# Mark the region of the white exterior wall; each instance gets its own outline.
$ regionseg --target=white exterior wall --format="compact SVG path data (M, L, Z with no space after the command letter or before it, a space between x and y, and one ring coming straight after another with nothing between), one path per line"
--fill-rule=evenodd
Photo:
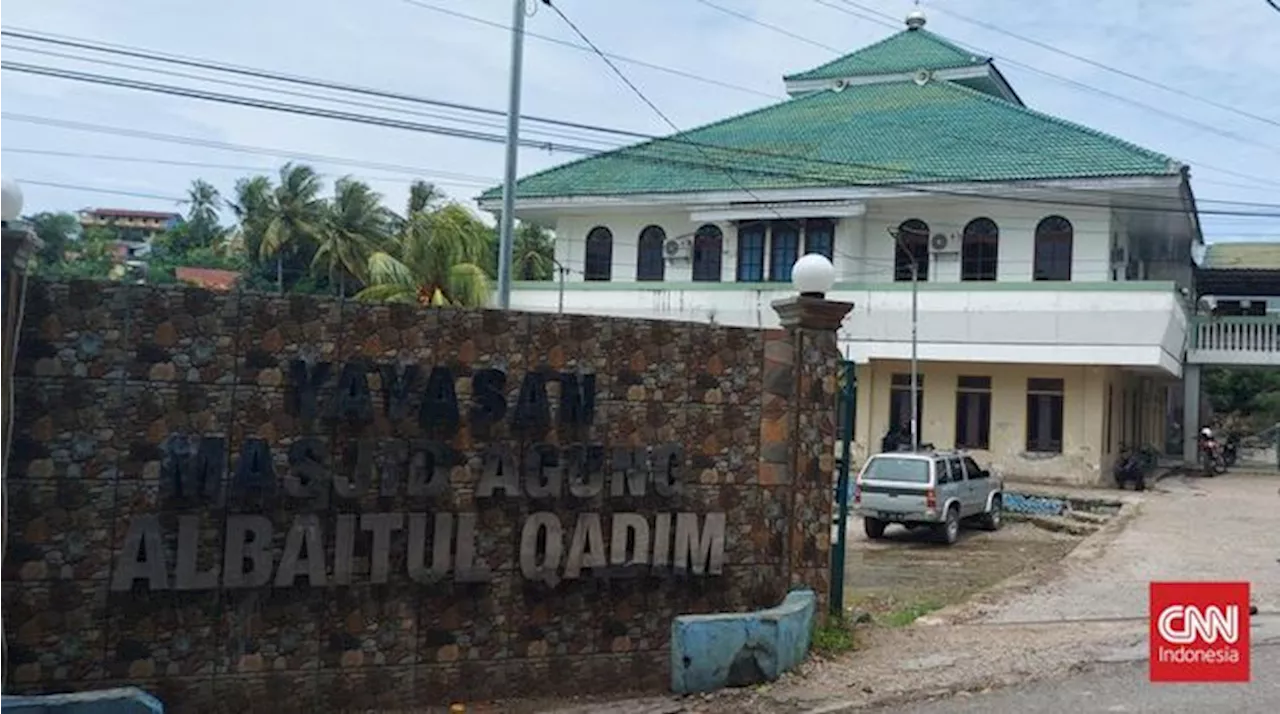
M997 282L961 282L959 254L932 255L929 275L918 294L918 352L920 359L970 362L1120 365L1152 369L1179 376L1187 329L1186 314L1171 282L1116 283L1110 262L1113 244L1125 230L1111 209L1052 203L933 196L867 200L865 214L836 220L835 259L838 285L829 298L855 303L841 336L848 355L859 362L877 359L906 359L910 352L910 288L893 280L894 242L888 231L913 217L927 222L931 232L960 235L969 220L990 217L1000 227ZM570 269L564 290L565 312L685 320L770 328L778 325L770 302L794 294L791 284L736 283L737 230L733 222L717 222L724 235L721 283L692 283L690 261L667 262L664 282L635 283L638 236L647 225L659 225L669 237L690 235L702 224L692 221L689 208L675 205L645 212L618 207L592 212L579 208L555 221L557 260ZM1034 236L1037 223L1051 214L1065 217L1073 224L1072 283L1033 282ZM585 236L596 225L608 227L614 237L612 281L583 283ZM541 311L558 310L559 285L516 283L512 307Z
M1049 215L1060 215L1070 220L1074 229L1072 281L1095 282L1111 280L1110 262L1113 216L1109 208L1090 208L1064 204L933 197L869 202L865 216L837 219L835 264L838 280L875 283L893 281L894 242L887 230L915 217L928 223L931 233L961 234L967 222L983 216L994 220L1000 229L998 282L1031 281L1036 224ZM692 234L702 223L691 222L689 212L667 210L663 212L604 212L592 215L563 215L555 222L557 259L570 270L569 281L582 280L586 234L595 226L605 226L613 233L613 282L634 282L639 234L648 225L660 225L669 237ZM730 222L716 222L724 234L722 281L734 281L737 257L737 228ZM929 282L960 282L959 254L931 257ZM692 267L688 261L667 264L666 282L689 281Z

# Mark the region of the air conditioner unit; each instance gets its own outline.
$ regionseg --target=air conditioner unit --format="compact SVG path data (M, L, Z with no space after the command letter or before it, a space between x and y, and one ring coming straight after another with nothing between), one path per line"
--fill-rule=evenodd
M934 253L956 253L960 252L960 242L955 235L949 235L942 233L936 233L930 239L929 243L930 251Z
M689 259L692 251L692 244L690 240L686 238L668 238L663 245L663 252L666 260L671 261L685 260Z

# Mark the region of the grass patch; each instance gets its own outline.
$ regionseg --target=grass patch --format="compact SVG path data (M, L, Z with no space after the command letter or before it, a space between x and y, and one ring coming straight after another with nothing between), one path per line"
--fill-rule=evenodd
M811 647L814 652L823 656L832 656L845 653L855 649L854 624L842 617L832 616L823 624L815 628L812 638Z
M891 627L903 627L909 625L919 618L941 608L941 604L931 601L920 601L889 612L881 618L882 624Z

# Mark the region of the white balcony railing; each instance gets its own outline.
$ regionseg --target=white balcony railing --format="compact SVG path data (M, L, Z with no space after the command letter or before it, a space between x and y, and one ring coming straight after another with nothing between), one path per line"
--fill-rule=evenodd
M1255 316L1251 317L1197 317L1193 319L1192 339L1188 355L1188 362L1205 364L1280 365L1280 316Z

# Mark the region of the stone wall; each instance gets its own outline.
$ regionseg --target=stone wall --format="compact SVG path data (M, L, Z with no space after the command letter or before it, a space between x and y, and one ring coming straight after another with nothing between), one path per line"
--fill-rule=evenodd
M328 711L437 705L451 701L666 688L670 624L677 614L769 608L798 584L826 594L836 366L834 334L798 328L771 332L656 321L364 304L328 299L86 282L32 283L18 359L16 428L6 476L7 526L4 565L5 692L30 693L136 685L158 694L174 711ZM725 513L724 565L718 575L676 569L592 567L576 578L530 579L521 569L521 525L535 511L553 512L564 525L564 548L578 516L599 512L607 536L612 513ZM447 442L460 456L447 471L448 490L425 498L371 488L352 498L296 499L288 480L299 443L322 444L327 453L314 456L334 473L352 468L351 444L372 439L379 459L414 440L439 438L421 420L415 391L404 414L389 414L381 364L398 364L448 365L465 419ZM190 544L199 572L220 565L227 524L241 513L263 514L274 527L269 551L278 564L296 515L312 513L324 534L323 587L303 577L255 588L180 589L176 579L126 581L127 590L112 590L121 552L141 517L157 514L167 572L173 573L183 515L196 519ZM616 446L680 445L682 486L677 494L589 498L475 497L490 448L526 455L535 444L581 444ZM351 583L335 587L335 522L370 512L475 513L475 564L492 572L483 583L459 577L423 582L406 574L407 527L390 532L386 583L369 574L378 554L363 531L355 538ZM465 421L474 373L485 368L504 371L508 404L518 403L525 373L595 374L596 400L590 424L561 424L558 383L547 381L551 424L538 435L516 430L509 420L478 427ZM174 435L223 437L217 502L195 502L172 478ZM365 420L306 410L293 364L332 365L312 397L320 404L343 404L345 365L362 365L374 408ZM269 446L272 466L286 486L244 491L237 480L249 443Z

